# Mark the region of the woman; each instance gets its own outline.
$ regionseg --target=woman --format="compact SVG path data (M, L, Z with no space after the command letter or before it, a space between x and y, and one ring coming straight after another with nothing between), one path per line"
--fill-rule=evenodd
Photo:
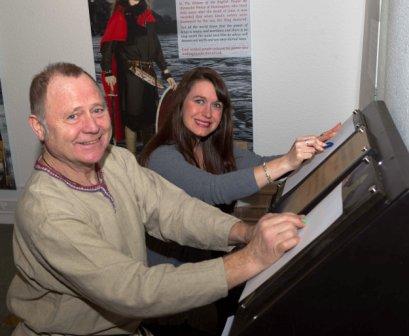
M312 158L316 153L322 151L325 144L316 136L299 137L286 155L263 157L249 151L233 146L232 108L229 93L224 82L217 72L207 67L200 67L186 72L173 95L173 102L165 123L147 145L138 160L141 164L154 170L174 184L183 189L190 195L231 213L236 200L253 194L269 183L298 167L304 160ZM165 243L147 236L148 262L152 265L169 262L178 265L184 262L192 262L212 258L210 252L170 243ZM210 334L219 334L228 315L234 313L240 287L234 292L230 293L228 297L216 303L218 326L215 332L206 331ZM187 316L187 321L198 319L194 314ZM196 312L199 317L207 316L205 312Z
M154 27L155 19L151 10L145 0L117 0L101 41L101 50L102 58L101 63L103 83L108 96L114 97L118 90L119 98L112 107L118 113L120 109L122 122L125 126L125 138L126 146L131 152L136 153L136 134L140 135L142 143L145 144L153 134L157 103L157 87L163 87L156 75L153 66L155 62L162 72L162 76L173 89L177 86L169 71ZM115 132L118 136L118 119L114 118ZM112 103L113 98L108 99L108 103Z
M143 151L139 160L141 164L154 170L167 179L184 190L190 195L198 198L210 204L220 206L228 205L239 199L255 193L261 188L300 166L303 161L311 158L318 152L322 152L325 145L317 136L305 136L297 139L287 154L280 156L262 157L250 151L241 149L233 145L232 109L228 90L223 80L214 70L204 67L200 67L187 72L183 77L174 94L174 99L169 116L160 130L151 140Z

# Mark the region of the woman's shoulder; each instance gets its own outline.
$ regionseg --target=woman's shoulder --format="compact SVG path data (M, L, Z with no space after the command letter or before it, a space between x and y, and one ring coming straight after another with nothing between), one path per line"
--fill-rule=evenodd
M234 144L233 147L233 155L236 157L246 156L248 155L252 155L255 153L250 150L241 146Z
M172 144L173 145L162 145L157 148L150 154L149 161L148 165L151 166L151 165L155 165L158 163L168 162L172 160L172 159L177 160L183 159L183 155L177 150L176 146Z
M237 168L239 169L257 166L263 163L263 157L255 153L251 150L239 147L240 146L235 146L233 150L234 155L236 162Z
M152 152L150 156L153 157L164 155L174 154L179 153L175 145L171 144L169 145L162 145L158 147L153 151Z

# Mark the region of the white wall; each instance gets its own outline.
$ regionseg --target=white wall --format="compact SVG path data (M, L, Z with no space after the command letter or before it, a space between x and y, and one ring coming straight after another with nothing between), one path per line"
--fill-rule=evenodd
M318 133L338 121L343 121L357 105L358 99L364 12L364 0L252 0L251 5L252 35L252 49L255 150L261 153L283 152L288 149L295 136L307 133ZM77 63L93 74L94 70L87 1L83 0L58 1L54 0L0 0L0 76L2 80L7 120L17 187L21 189L30 175L39 147L26 122L29 113L28 90L32 76L50 62L67 61ZM15 199L17 193L0 191L0 216L3 200Z
M259 154L278 153L288 150L295 137L304 134L318 134L338 121L343 121L358 106L365 0L316 0L312 1L298 0L256 0L251 2L253 85L254 148Z
M359 107L362 109L375 99L377 95L377 87L378 77L377 79L378 64L379 56L378 58L380 40L379 36L380 26L380 4L381 0L366 0L365 17L365 21L363 45L363 50L361 72L360 92Z
M384 0L382 8L383 13L382 18L385 22L383 26L381 49L382 47L382 57L379 78L379 98L384 100L405 143L407 148L409 148L409 46L409 2L406 0L396 0L388 1Z
M29 113L28 90L32 77L49 63L56 61L67 61L77 63L86 69L93 75L95 71L94 68L87 1L83 0L58 1L54 0L37 0L33 1L13 0L1 0L0 5L0 76L2 84L7 123L16 183L18 189L23 187L32 170L33 164L39 150L38 142L29 128L26 120ZM18 192L1 190L0 195L0 209L6 209L0 215L0 222L12 222L12 209Z

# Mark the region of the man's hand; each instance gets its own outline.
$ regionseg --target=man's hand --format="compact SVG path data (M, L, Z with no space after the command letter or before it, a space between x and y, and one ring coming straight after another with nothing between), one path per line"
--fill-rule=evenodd
M249 279L268 267L281 257L283 253L297 245L299 241L298 229L305 227L301 216L290 213L274 214L270 213L263 216L254 227L254 229L246 231L246 234L252 234L246 247L234 253L225 256L224 260L228 286L231 288Z
M298 230L305 226L300 216L295 215L291 213L278 214L268 213L261 218L255 227L253 234L253 236L247 246L248 249L252 256L254 263L259 263L261 268L266 268L279 259L283 254L283 253L297 245L299 241Z

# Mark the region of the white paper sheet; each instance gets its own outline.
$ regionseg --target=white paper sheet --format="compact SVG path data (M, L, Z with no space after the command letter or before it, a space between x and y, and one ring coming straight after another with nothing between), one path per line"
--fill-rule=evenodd
M235 316L234 315L227 317L226 323L221 336L228 336L230 333L231 328L234 321Z
M307 214L306 219L306 226L298 232L301 239L298 245L283 255L281 259L259 274L248 281L247 282L239 300L241 301L259 287L263 283L273 275L296 255L329 227L343 213L342 190L342 183L341 183L331 191L322 201Z
M333 152L342 144L346 141L345 140L355 132L355 127L353 121L353 115L342 124L342 127L336 135L330 140L334 144L330 147L325 149L324 152L317 154L313 159L309 161L304 163L300 168L292 173L287 179L284 185L283 192L283 196L292 189L307 176L322 162Z

